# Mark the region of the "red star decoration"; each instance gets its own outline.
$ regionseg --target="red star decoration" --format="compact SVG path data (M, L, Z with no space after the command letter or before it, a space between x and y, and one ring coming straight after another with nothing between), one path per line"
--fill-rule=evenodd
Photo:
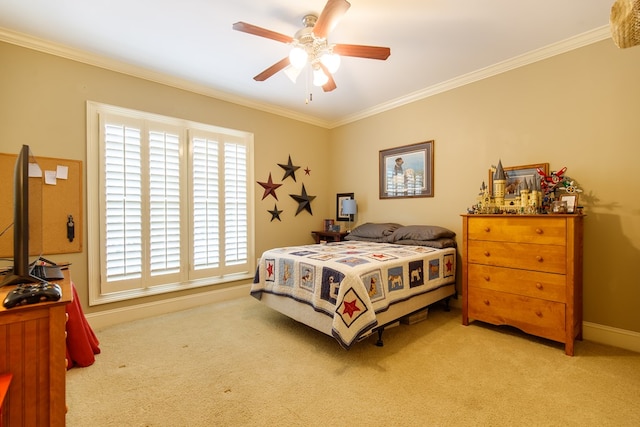
M448 272L452 271L452 265L453 265L451 261L452 260L447 260L446 267Z
M354 300L350 302L344 301L344 307L343 314L348 314L350 318L352 318L354 313L361 310L361 309L357 307L357 300Z
M268 263L266 267L267 272L268 276L273 276L274 272L274 265L270 263Z
M258 182L265 190L262 199L263 201L267 196L272 195L277 201L278 199L275 190L281 186L283 185L281 184L277 184L273 183L271 172L269 175L268 182Z
M310 175L311 170L307 167L304 169L305 175Z

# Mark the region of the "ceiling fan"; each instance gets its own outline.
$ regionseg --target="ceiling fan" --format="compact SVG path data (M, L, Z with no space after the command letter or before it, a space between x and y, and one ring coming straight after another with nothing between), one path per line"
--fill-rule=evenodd
M328 0L323 10L319 16L311 14L307 15L303 18L304 27L292 37L244 22L237 22L231 27L235 30L271 39L291 45L292 49L289 56L284 58L255 76L254 80L263 81L282 70L295 82L297 76L308 63L311 67L314 79L314 85L321 86L326 93L337 88L333 76L340 64L340 55L371 59L386 60L390 54L390 48L386 47L370 46L347 44L332 44L327 41L328 35L336 26L342 17L350 7L350 3L345 0Z

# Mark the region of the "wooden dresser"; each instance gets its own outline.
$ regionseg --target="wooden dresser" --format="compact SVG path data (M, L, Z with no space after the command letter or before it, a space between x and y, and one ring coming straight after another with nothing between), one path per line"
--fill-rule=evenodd
M566 355L574 355L574 339L582 339L582 273L583 215L463 215L462 282L463 304L462 323L467 326L471 318L497 325L503 324L516 327L527 333L564 343Z
M5 309L0 303L0 374L12 374L12 379L2 413L4 425L13 427L54 426L65 426L66 406L65 401L66 361L65 329L66 317L65 306L71 301L72 295L68 268L65 272L65 279L57 282L62 288L62 298L56 302L46 302ZM0 289L0 301L4 301L5 295L16 286L6 286Z

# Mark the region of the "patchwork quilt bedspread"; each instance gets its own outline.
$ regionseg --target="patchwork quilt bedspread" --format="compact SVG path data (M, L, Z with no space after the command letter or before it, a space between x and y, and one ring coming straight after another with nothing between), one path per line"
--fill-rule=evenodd
M348 348L378 325L375 314L386 310L393 304L399 303L416 295L428 292L455 281L456 252L454 248L438 249L428 247L354 241L278 248L264 252L260 260L251 294L259 300L264 292L291 298L301 303L310 305L316 310L332 318L332 334L344 348Z

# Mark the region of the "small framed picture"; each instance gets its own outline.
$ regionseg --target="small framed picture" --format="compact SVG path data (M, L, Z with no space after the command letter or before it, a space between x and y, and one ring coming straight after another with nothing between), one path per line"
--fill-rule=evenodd
M565 201L567 205L567 213L568 213L572 214L577 212L578 200L578 195L574 193L575 194L572 194L562 195L560 199L561 201Z
M354 221L354 215L347 214L342 211L342 201L349 199L354 199L354 193L338 193L336 197L336 221Z

